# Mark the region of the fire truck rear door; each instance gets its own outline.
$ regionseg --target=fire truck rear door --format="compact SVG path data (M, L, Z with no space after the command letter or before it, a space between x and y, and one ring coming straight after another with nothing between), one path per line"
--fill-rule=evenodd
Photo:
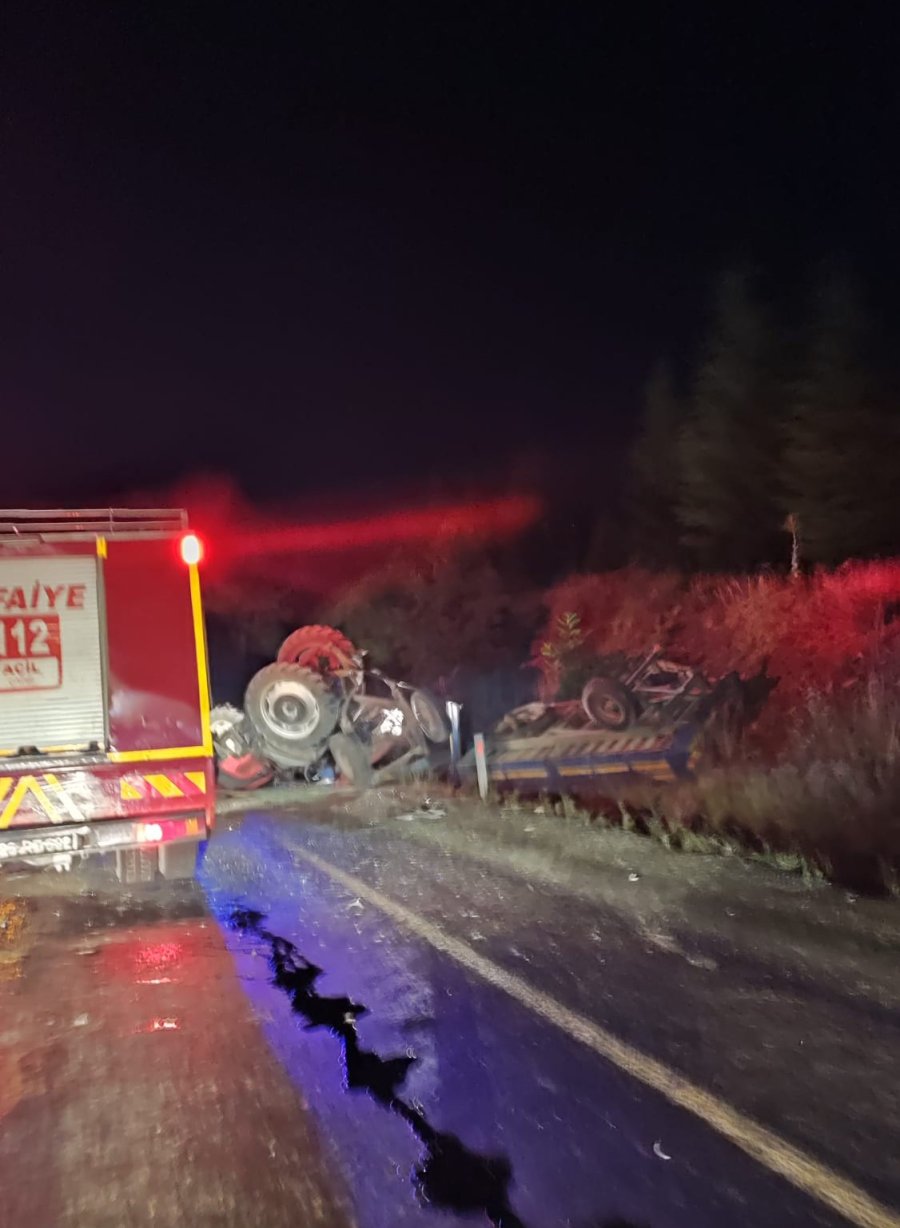
M0 749L7 754L34 748L39 751L103 749L106 738L105 692L97 558L93 555L25 555L0 558Z

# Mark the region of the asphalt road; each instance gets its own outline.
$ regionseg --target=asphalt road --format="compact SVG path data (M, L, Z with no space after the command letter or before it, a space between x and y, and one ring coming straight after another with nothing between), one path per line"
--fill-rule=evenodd
M259 810L222 820L195 883L126 891L101 867L0 879L0 1198L8 1227L321 1225L397 1228L492 1223L499 1228L735 1228L854 1224L898 1228L900 1200L900 990L895 972L900 930L893 903L862 901L719 859L673 857L636 838L561 830L558 819L425 809L376 797L347 802L336 797L287 811Z

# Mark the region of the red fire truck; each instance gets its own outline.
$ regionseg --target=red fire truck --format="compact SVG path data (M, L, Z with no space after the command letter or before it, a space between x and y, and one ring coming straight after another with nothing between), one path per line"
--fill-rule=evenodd
M0 511L0 861L71 866L72 859L95 853L115 853L116 871L123 881L191 876L200 844L213 822L214 786L207 659L198 567L203 549L182 511L165 510Z

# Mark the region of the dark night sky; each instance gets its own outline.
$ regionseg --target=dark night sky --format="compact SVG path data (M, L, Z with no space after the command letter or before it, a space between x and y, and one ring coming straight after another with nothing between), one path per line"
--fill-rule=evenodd
M727 260L757 258L785 285L823 253L849 254L890 330L897 324L898 45L885 20L869 22L861 5L742 6L736 20L720 5L347 4L41 3L5 6L0 33L2 177L0 184L0 400L3 416L4 500L95 499L117 485L166 482L198 469L228 471L256 499L341 488L380 470L410 482L424 474L464 475L487 457L537 452L577 458L590 470L612 466L631 430L646 368L662 352L683 363L699 333L710 279Z

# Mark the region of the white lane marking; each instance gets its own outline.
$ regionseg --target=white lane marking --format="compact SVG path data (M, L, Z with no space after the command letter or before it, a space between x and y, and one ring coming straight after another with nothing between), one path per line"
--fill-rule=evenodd
M364 899L438 950L585 1046L683 1109L695 1115L759 1163L860 1228L900 1228L900 1216L851 1181L654 1058L630 1046L610 1032L476 952L471 947L359 879L313 853L294 847L291 853L339 883L359 899Z

